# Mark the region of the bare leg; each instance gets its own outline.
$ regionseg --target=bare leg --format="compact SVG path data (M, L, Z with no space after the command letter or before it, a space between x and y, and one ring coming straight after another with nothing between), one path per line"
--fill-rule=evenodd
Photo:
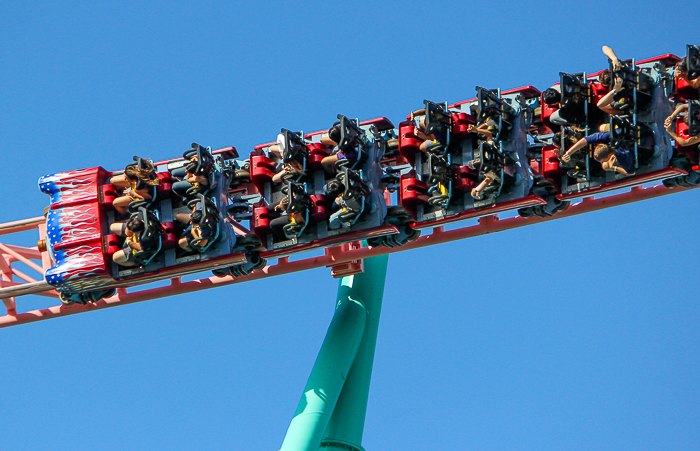
M127 213L127 208L129 204L130 204L132 200L131 197L127 196L121 196L113 201L113 205L115 209L119 213L122 215L126 215Z
M122 174L111 177L110 181L111 182L109 183L118 188L125 188L131 186L131 181L127 178L125 174Z
M180 239L178 242L179 247L186 251L192 251L192 248L189 246L188 241L186 237L182 237L184 238L180 238Z
M329 147L334 147L338 144L330 138L327 133L324 133L321 138L321 144L322 144Z
M477 199L481 199L483 191L491 184L492 180L491 178L487 177L478 185L478 186L471 191L471 194L473 198Z
M110 232L118 236L124 236L123 229L123 222L115 222L111 224L110 225Z
M335 174L335 164L338 160L338 158L337 154L323 158L321 162L321 163L326 173L331 175Z
M177 221L183 224L187 224L190 220L190 214L188 213L178 213L175 218Z

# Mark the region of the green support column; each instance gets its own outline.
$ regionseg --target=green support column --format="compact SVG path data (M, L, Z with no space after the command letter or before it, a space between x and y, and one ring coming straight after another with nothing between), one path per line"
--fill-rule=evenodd
M356 450L363 451L361 445L379 318L387 268L388 256L380 256L364 260L364 273L341 279L335 313L282 446L280 451L307 451Z
M339 289L339 298L345 293L351 293L363 300L367 315L367 319L362 341L355 359L322 440L322 451L330 451L339 450L346 451L353 449L360 451L365 450L361 446L365 421L379 322L382 304L387 269L388 255L364 259L364 273L355 276L348 281L342 280Z

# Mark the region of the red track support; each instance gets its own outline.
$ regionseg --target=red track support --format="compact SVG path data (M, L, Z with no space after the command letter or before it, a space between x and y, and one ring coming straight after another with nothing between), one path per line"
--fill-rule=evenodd
M29 260L42 260L42 268L47 268L46 253L41 253L35 248L21 248L16 246L0 245L0 295L9 313L0 318L0 327L5 327L122 305L179 294L186 293L320 267L330 267L337 276L361 272L362 259L370 257L423 247L540 223L571 216L688 190L693 188L680 188L669 189L662 185L649 188L633 187L630 191L598 199L591 196L552 217L545 218L533 217L529 218L515 217L501 220L495 215L482 216L477 225L446 231L440 226L433 228L432 233L400 248L370 247L361 248L357 242L327 248L324 255L290 262L288 257L279 258L277 263L243 277L210 277L183 283L179 277L171 279L169 286L130 292L125 288L118 289L116 296L88 305L58 306L16 314L16 302L14 297L27 294L37 294L55 297L56 293L43 281L37 281L12 267L12 262ZM0 235L39 227L40 233L43 218L34 218L30 220L0 224ZM25 283L14 280L14 276L25 279ZM39 266L32 262L31 268L35 269Z

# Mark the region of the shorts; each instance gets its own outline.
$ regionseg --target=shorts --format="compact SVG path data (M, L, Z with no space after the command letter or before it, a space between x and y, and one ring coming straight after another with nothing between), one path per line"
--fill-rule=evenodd
M437 148L444 147L444 143L439 140L435 139L427 141L426 142L428 143L426 147L426 151L431 151Z
M357 155L355 152L349 153L347 155L342 151L338 151L336 154L338 160L347 159L357 159Z
M426 131L421 127L420 123L421 119L425 117L426 116L415 116L413 120L415 126L417 130L419 130L423 132Z
M192 227L190 224L180 237L188 238L187 239L188 244L191 244L194 240L198 239L192 232ZM201 239L205 239L208 240L212 238L212 231L210 226L203 226L205 227L200 227Z
M130 248L126 242L125 242L123 247L122 250L124 254L126 263L127 262L131 263L135 262L135 256L136 252L131 248Z

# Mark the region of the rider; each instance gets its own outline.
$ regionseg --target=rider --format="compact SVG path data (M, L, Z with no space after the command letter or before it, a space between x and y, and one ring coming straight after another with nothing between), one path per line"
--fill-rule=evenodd
M594 159L602 164L602 168L607 171L618 172L627 175L632 175L635 173L634 154L630 149L625 146L611 147L612 135L609 131L607 132L599 132L582 138L578 141L560 157L562 162L567 163L571 160L571 156L588 145L596 144L594 151Z
M341 140L341 135L340 122L336 122L330 130L322 135L321 140L321 144L331 148L335 148ZM333 175L336 173L335 165L337 161L349 158L342 150L338 149L334 154L323 158L321 161L324 171L328 174ZM351 154L350 157L356 157L356 154Z
M152 164L149 160L139 159L141 165L133 163L126 166L124 173L112 177L109 181L114 187L125 189L123 195L114 199L112 204L117 212L123 216L127 214L127 207L132 201L143 199L149 200L153 198L152 191L154 186L160 185L160 181Z
M674 111L665 121L664 124L666 131L677 144L683 147L691 146L700 143L700 135L694 136L689 136L688 138L682 137L676 134L673 125L673 123L677 116L689 108L687 104L680 104ZM684 118L684 122L688 125L690 125L690 118L687 113ZM700 111L696 111L695 121L700 122Z
M688 85L694 89L700 89L700 76L693 79L688 79L688 61L686 56L676 64L674 72L674 78L682 79L688 83Z
M135 254L139 251L151 248L155 243L153 236L142 237L140 236L145 229L145 224L135 213L127 221L115 222L110 225L110 231L119 236L126 238L122 249L114 253L112 257L113 262L121 266L129 267L138 265L134 258Z
M201 202L197 202L193 208L191 213L180 213L176 215L176 220L181 223L188 225L182 234L178 242L179 247L186 251L190 252L194 250L198 250L206 246L214 234L211 225L207 223L203 223L204 218L203 215Z
M196 153L190 158L190 162L186 165L171 172L172 176L183 179L172 184L172 190L181 197L186 197L187 191L195 185L203 187L206 189L210 186L209 178L203 174L197 174L198 158Z
M426 134L426 126L425 122L426 116L426 109L422 109L411 112L411 120L414 124L415 128L414 135L423 141L419 147L422 152L426 153L437 148L445 147L447 137L438 132L437 130L431 134Z

